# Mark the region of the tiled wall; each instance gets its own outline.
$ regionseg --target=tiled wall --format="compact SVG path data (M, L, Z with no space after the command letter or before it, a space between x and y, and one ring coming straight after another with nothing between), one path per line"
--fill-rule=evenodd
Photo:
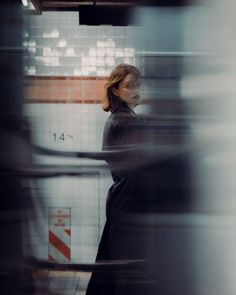
M71 259L75 262L93 262L97 249L98 243L105 219L105 200L108 189L111 184L111 179L109 170L100 170L99 167L93 171L98 173L90 177L86 176L63 177L35 180L31 183L32 195L34 218L29 218L29 232L26 231L26 248L32 247L33 255L47 260L49 239L48 236L48 224L49 220L48 211L50 207L63 208L67 207L71 208ZM32 140L35 144L56 150L71 151L100 151L101 149L103 127L108 114L104 113L99 104L35 104L26 104L25 111L31 123ZM66 165L95 164L105 164L102 162L74 158L70 159L46 156L34 156L34 162L41 164Z
M137 48L137 41L140 37L141 32L140 28L134 27L93 26L89 26L79 25L79 14L76 12L45 12L41 15L27 17L25 29L23 46L28 49L28 54L25 58L25 73L31 75L37 75L88 76L107 76L115 65L124 62L136 65L135 52L141 48Z
M28 53L24 56L26 79L26 102L32 102L25 104L25 114L30 120L33 143L52 149L67 151L86 151L90 150L97 151L101 150L103 126L108 114L103 111L100 104L105 78L114 66L122 62L136 64L135 53L138 49L133 46L140 33L138 28L128 27L96 26L98 27L78 26L78 14L74 12L48 12L38 16L30 16L26 21L24 36L24 45ZM25 233L25 245L28 253L30 248L32 254L39 258L48 259L48 232L48 212L50 207L71 207L71 258L73 262L93 262L105 219L105 203L107 191L112 182L109 170L101 170L97 168L95 176L88 177L63 177L35 180L31 182L31 186L33 207ZM33 161L42 164L57 164L61 165L98 164L97 161L40 156L36 156Z

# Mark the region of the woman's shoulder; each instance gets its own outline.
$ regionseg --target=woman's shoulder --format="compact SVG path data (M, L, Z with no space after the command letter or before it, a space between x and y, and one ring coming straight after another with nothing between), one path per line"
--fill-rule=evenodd
M111 113L109 117L106 120L104 128L104 131L109 132L113 130L116 131L119 127L121 125L121 121L118 114Z
M113 131L117 133L127 129L128 127L132 127L136 125L137 116L136 115L128 106L122 106L111 112L110 116L106 119L105 126L105 130L106 132L111 131Z
M118 110L112 113L111 114L109 118L108 118L112 125L113 126L121 126L130 122L131 122L135 121L135 117L132 113L123 111L124 110Z
M129 119L130 115L121 111L115 111L117 112L112 112L109 117L108 117L106 121L106 125L110 125L108 126L114 127L118 126L124 122L124 121Z

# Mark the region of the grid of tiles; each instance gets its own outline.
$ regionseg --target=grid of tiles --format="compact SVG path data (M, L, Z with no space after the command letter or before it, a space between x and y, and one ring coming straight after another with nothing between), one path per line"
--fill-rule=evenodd
M105 220L105 201L107 192L111 182L109 170L101 172L98 167L97 175L80 177L62 177L38 180L31 183L33 210L29 216L28 228L25 232L26 249L31 249L33 255L39 258L47 259L48 253L48 210L50 207L57 208L71 208L71 258L72 262L94 262L98 244ZM25 106L25 113L31 122L32 140L35 144L56 150L71 151L101 151L101 145L103 128L106 116L99 105L91 104L29 104ZM66 165L93 164L100 164L96 161L83 159L68 159L56 157L42 156L36 156L34 161L40 164Z
M124 62L136 65L135 55L141 34L140 28L134 26L128 27L98 26L91 26L79 25L79 14L76 12L43 12L42 15L27 16L26 22L23 45L27 50L25 57L25 73L28 75L48 75L77 76L104 76L108 75L113 67L118 64Z
M136 53L139 49L137 45L142 32L139 27L123 27L101 26L92 27L79 25L79 15L75 12L45 12L41 15L26 16L23 45L27 49L24 57L25 73L30 76L67 77L95 77L100 78L108 75L114 66L124 62L137 65ZM101 171L98 167L97 175L92 177L65 177L37 180L30 184L33 206L28 218L27 229L25 233L25 248L38 258L47 259L48 255L48 208L53 207L64 207L71 208L71 256L73 262L90 262L94 261L99 240L105 219L105 200L108 189L112 181L109 171ZM84 103L76 104L67 102L71 99L70 95L66 96L64 103L49 102L54 92L55 99L60 99L50 87L49 97L45 97L41 87L39 92L40 98L44 96L46 103L34 103L25 105L25 113L31 124L32 142L51 149L67 151L80 151L101 150L103 127L108 114L104 113L99 104ZM41 164L68 164L72 165L83 164L95 164L95 161L79 159L68 159L56 157L34 156L34 162ZM85 91L85 85L75 85L81 96ZM97 91L95 82L88 99L95 99L93 94Z

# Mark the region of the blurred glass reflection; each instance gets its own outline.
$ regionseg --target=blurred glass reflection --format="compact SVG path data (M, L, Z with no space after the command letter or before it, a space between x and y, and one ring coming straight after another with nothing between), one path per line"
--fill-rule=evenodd
M143 70L146 84L144 100L147 104L146 110L147 114L155 115L169 131L171 139L175 137L180 122L184 122L187 144L186 156L190 157L191 184L187 181L191 186L191 207L184 215L180 211L176 214L156 214L152 234L153 250L149 251L152 246L147 245L147 249L151 263L148 268L157 282L156 286L150 288L150 293L168 294L233 294L235 287L235 197L236 187L234 177L236 168L235 163L236 150L235 117L235 56L236 42L233 36L236 24L234 14L235 4L231 1L206 1L202 4L199 0L199 4L180 8L156 8L152 7L138 8L135 17L137 24L143 26L143 43L145 47L142 58L144 65ZM172 176L172 168L168 175Z

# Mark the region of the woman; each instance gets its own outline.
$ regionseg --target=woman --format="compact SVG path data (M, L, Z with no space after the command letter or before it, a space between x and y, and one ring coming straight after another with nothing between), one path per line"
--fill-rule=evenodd
M139 124L139 120L134 111L135 106L138 105L140 99L139 90L141 79L140 71L136 67L127 64L120 64L112 71L108 80L105 86L106 92L106 96L103 102L103 108L106 112L110 111L111 113L105 124L103 139L103 150L115 150L129 146L138 142L140 138L137 134L137 127ZM141 258L138 247L133 247L134 243L134 239L133 231L128 230L127 227L120 224L119 216L130 211L135 211L135 188L130 171L129 167L124 168L128 163L124 157L123 159L109 161L112 177L114 182L108 192L106 208L106 216L107 218L97 254L96 261L119 260ZM124 274L110 273L97 273L92 274L87 290L87 295L96 294L130 294L142 294L137 292L134 282Z

